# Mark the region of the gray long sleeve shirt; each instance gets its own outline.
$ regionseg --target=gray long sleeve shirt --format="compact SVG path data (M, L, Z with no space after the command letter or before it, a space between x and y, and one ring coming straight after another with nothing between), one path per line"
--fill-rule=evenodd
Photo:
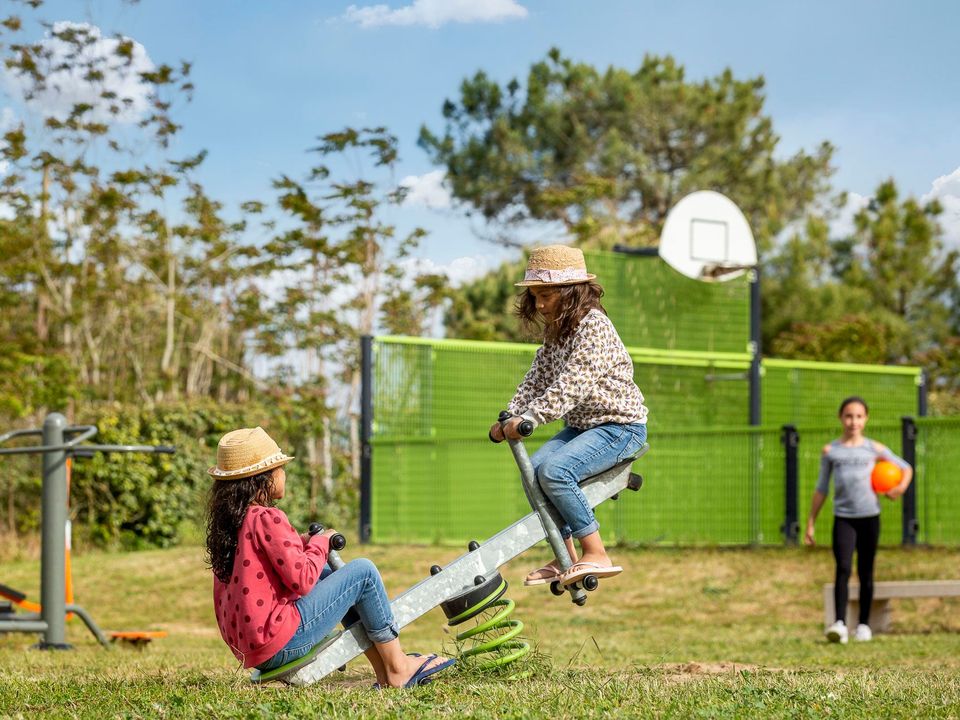
M879 515L881 510L878 497L871 486L871 474L875 463L879 460L886 460L895 464L904 469L909 467L908 463L888 449L864 437L864 442L857 446L848 447L843 445L840 440L833 441L826 447L821 459L820 471L815 491L828 495L831 472L834 478L835 489L834 500L834 516L852 518L869 517Z

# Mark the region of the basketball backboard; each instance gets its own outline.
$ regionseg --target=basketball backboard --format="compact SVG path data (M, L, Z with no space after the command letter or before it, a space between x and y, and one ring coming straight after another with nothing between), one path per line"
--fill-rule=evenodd
M705 281L725 281L739 276L757 264L756 246L747 220L735 203L722 194L712 191L697 191L682 198L669 212L661 233L659 254L670 266L687 277Z

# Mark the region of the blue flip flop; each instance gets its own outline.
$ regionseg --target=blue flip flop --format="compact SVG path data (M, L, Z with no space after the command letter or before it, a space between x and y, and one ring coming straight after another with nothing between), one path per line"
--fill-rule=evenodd
M438 656L434 655L429 655L410 679L404 684L404 688L411 688L431 681L433 675L455 664L456 659L451 658L440 664L432 667L426 667Z
M375 690L379 690L384 689L379 682L374 682L371 687ZM409 657L422 657L422 654L418 653L405 653ZM430 657L436 657L435 655Z

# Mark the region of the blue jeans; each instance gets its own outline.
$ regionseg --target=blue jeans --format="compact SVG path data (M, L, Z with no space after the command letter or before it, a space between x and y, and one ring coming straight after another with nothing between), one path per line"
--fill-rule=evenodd
M565 427L537 450L531 458L537 480L547 499L556 509L567 525L559 529L563 538L581 538L597 531L599 526L592 509L579 486L580 482L613 466L636 453L645 444L647 433L646 424L626 424L608 423L586 430Z
M291 640L274 656L256 667L261 670L270 670L295 660L305 655L331 631L342 620L345 626L351 625L359 618L371 640L376 643L385 643L397 638L399 634L381 578L375 565L369 559L361 558L350 561L334 573L328 565L324 568L320 578L308 594L294 601L301 617L300 625Z

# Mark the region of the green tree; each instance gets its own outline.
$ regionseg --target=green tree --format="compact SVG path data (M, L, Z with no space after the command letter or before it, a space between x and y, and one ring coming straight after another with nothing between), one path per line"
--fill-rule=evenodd
M700 83L687 80L684 68L671 57L647 56L636 71L612 67L604 71L567 59L555 48L544 59L532 65L524 87L515 79L501 86L481 71L461 83L459 100L444 102L442 132L421 128L420 143L434 161L445 167L452 194L501 230L500 241L519 245L516 229L531 221L555 221L578 242L608 247L614 244L654 245L669 209L682 197L693 190L712 189L730 196L746 213L762 251L787 224L805 216L827 191L833 148L825 141L811 154L801 151L784 160L774 156L779 139L764 109L763 77L738 81L730 70Z
M304 441L310 458L316 458L311 505L317 499L316 476L321 473L326 494L335 493L331 468L337 464L331 419L340 419L354 480L359 478L359 444L360 336L373 334L380 328L420 335L429 309L444 301L445 285L435 276L418 274L409 267L410 252L426 233L419 227L400 237L388 214L402 203L406 190L394 182L398 140L384 128L347 129L322 136L313 151L322 159L301 182L284 175L275 182L280 206L290 221L265 249L274 257L273 267L293 278L279 296L271 335L285 339L272 349L282 355L290 348L298 349L304 365L287 370L293 392L313 407L312 421L305 421ZM345 167L360 168L353 177L343 178ZM339 403L332 397L335 390L344 389Z
M846 284L866 290L879 314L885 312L900 320L903 329L892 348L894 358L906 358L947 336L950 330L950 297L957 293L960 253L956 250L945 251L941 239L942 231L937 220L943 208L936 199L922 206L915 198L900 199L895 182L891 179L880 184L870 202L855 217L854 241L841 278Z
M448 335L459 338L489 341L527 342L532 340L523 334L515 312L517 289L514 284L522 276L524 262L504 262L495 270L458 288L451 293L452 298L445 315L445 324Z
M851 236L830 239L826 224L817 218L808 222L803 232L791 236L764 262L764 345L767 352L786 358L875 363L914 363L926 368L931 387L931 407L941 413L960 406L960 391L949 378L959 376L955 319L960 291L960 252L944 249L938 217L943 210L937 201L923 204L910 197L902 199L893 179L880 183L869 203L855 215Z

